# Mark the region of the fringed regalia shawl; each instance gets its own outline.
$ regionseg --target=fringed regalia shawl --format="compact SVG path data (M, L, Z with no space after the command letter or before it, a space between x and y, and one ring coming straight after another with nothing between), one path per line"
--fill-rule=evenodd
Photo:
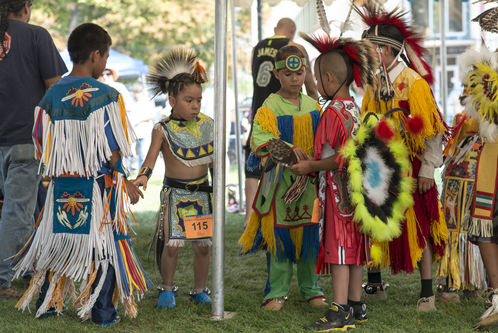
M443 205L443 209L449 233L449 239L443 256L438 264L437 273L437 283L450 289L463 290L485 289L487 287L485 271L478 246L470 242L467 236L468 223L464 223L464 218L469 212L472 202L472 196L478 155L482 144L481 137L477 135L478 125L477 120L458 113L454 118L453 125L456 131L445 150L445 166L443 174L443 191L441 196Z
M114 302L120 299L128 316L135 317L137 313L136 301L153 285L143 270L130 242L126 214L129 210L124 171L120 160L112 169L109 162L112 151L119 148L123 157L131 155L131 144L135 137L127 119L122 98L116 90L91 78L66 77L54 85L47 93L35 110L35 120L33 135L42 174L51 177L45 207L28 242L16 256L12 263L18 277L32 270L34 275L27 290L16 306L25 310L46 279L50 279L49 287L43 303L37 311L37 317L52 308L61 313L66 295L72 297L80 318L87 319L103 285L110 264L114 267L116 274ZM75 291L74 282L81 282L79 294ZM91 290L95 282L96 288Z
M241 252L246 253L261 249L265 249L282 260L286 259L295 262L301 258L317 259L319 246L318 235L318 224L311 222L314 202L316 198L315 184L309 181L304 192L299 199L289 204L285 204L282 197L293 183L296 177L291 171L280 163L275 164L268 158L269 153L266 147L268 141L272 139L280 139L289 145L301 148L309 155L313 155L314 136L320 117L320 108L317 102L305 95L300 95L300 108L276 94L271 94L258 111L255 118L251 146L257 157L262 159L264 167L264 172L260 180L249 223L239 241L242 247Z
M498 176L498 57L496 52L491 52L484 48L478 53L469 59L469 65L473 66L464 83L468 86L468 95L465 112L479 121L479 135L483 138L483 143L478 158L469 231L469 236L474 240L489 240L497 242L498 221L494 215L497 210Z

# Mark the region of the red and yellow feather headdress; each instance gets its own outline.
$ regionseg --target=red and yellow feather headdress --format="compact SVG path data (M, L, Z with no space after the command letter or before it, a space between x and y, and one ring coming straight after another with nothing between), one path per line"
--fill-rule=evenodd
M367 2L364 6L362 10L355 6L355 10L360 16L365 24L371 27L375 27L381 24L392 25L399 29L404 39L403 43L388 37L378 35L377 28L374 29L373 34L368 34L363 37L376 44L390 45L405 52L410 62L410 67L422 76L428 83L432 84L434 80L431 67L423 60L423 55L425 50L422 45L423 39L409 24L404 17L406 13L397 8L389 12L385 11L377 4Z

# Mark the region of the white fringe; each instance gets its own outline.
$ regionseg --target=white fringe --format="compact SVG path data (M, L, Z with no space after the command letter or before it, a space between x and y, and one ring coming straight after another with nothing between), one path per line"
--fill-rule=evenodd
M484 219L472 217L470 221L468 232L470 235L474 236L483 237L485 238L492 237L493 233L493 220Z
M46 272L37 272L32 276L33 286L23 295L24 299L23 302L20 303L17 308L23 311L27 308L30 313L29 305L33 298L35 294L39 291L45 280L46 274Z
M98 283L96 287L86 303L78 310L78 316L82 319L87 319L89 314L89 313L94 305L101 291L105 281L107 275L108 269L108 261L104 261L100 263L101 275Z
M165 245L165 246L172 247L184 247L185 243L185 240L179 239L170 239ZM211 240L209 239L203 239L199 240L189 240L187 241L192 242L200 246L206 246L210 247L212 244Z
M69 279L78 282L89 275L93 260L97 263L107 259L110 251L114 246L112 235L112 226L108 224L103 226L104 230L100 231L104 210L104 205L98 184L94 180L92 207L92 218L89 235L59 233L53 234L53 182L50 183L48 190L44 213L29 250L24 257L15 267L15 278L22 276L25 272L32 270L41 272L52 271L61 276L65 275Z
M126 212L130 211L128 198L127 194L124 189L125 185L124 181L126 176L120 173L117 173L118 174L117 179L115 179L116 206L115 212L115 217L113 222L114 228L119 235L122 229L124 230L124 234L127 235L128 233L128 229Z
M466 281L465 276L465 263L468 258L468 282L478 290L484 290L487 288L486 273L482 260L478 246L468 241L468 237L467 233L459 233L459 244L460 272L461 282Z
M122 122L119 103L110 103L105 107L108 114L112 129L113 129L113 133L120 149L122 157L133 156L132 143L136 141L136 136L127 115L126 116L126 123L128 135L128 139L123 127Z
M42 109L36 107L35 116L42 112L43 144L40 168L44 164L43 176L59 176L65 173L77 174L83 176L96 176L103 163L109 160L111 152L105 133L105 113L108 115L112 130L123 156L132 156L131 143L137 138L127 119L128 141L121 120L118 102L113 102L90 113L85 121L71 119L59 120L52 122L49 115Z
M43 302L38 309L35 317L37 318L39 317L49 310L49 305L52 300L52 296L56 286L57 286L57 281L59 280L60 276L59 274L53 274L52 278L49 284L49 287L46 293L46 295Z

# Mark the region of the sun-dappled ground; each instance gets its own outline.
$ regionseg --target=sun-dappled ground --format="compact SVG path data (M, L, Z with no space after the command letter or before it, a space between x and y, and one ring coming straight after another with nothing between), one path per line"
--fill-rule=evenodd
M125 318L121 306L118 311L122 318L119 324L110 328L101 328L90 322L80 322L74 309L70 304L62 316L43 319L34 319L34 301L31 307L31 312L19 312L14 309L15 300L0 300L0 333L69 332L242 332L305 332L303 327L310 324L323 314L324 310L310 308L300 297L295 278L292 283L289 299L280 312L267 312L260 307L266 278L266 261L264 253L239 257L237 241L243 229L243 216L236 214L227 214L225 233L225 310L237 313L233 319L221 321L210 320L211 307L207 306L195 306L188 301L188 293L193 285L193 266L192 248L188 244L181 252L175 280L180 289L177 298L177 308L173 310L158 310L155 306L157 298L157 290L151 290L139 304L139 315L133 320ZM472 326L484 309L483 301L463 300L460 305L436 303L439 311L427 314L417 314L415 309L420 287L419 274L390 276L389 272L383 272L383 279L390 283L387 301L367 302L368 322L357 326L357 332L470 332ZM132 227L136 233L132 238L135 249L151 279L156 283L160 283L160 275L151 254L149 260L147 253L155 226L155 211L159 204L158 195L161 184L161 177L155 175L151 180L144 200L134 207L137 224ZM320 282L329 300L331 295L331 281L329 276L323 276ZM13 282L16 287L23 287L20 280ZM207 285L211 287L211 274Z

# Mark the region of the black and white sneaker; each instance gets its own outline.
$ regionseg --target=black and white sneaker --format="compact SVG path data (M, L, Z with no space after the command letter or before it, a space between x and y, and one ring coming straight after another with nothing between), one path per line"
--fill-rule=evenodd
M355 328L355 321L354 317L353 308L349 306L349 310L347 311L341 306L333 302L332 305L324 316L314 323L306 328L307 330L311 330L319 332L346 331Z
M349 305L353 308L354 318L356 323L363 323L368 321L368 317L366 311L366 304L362 303L361 304L351 305Z

